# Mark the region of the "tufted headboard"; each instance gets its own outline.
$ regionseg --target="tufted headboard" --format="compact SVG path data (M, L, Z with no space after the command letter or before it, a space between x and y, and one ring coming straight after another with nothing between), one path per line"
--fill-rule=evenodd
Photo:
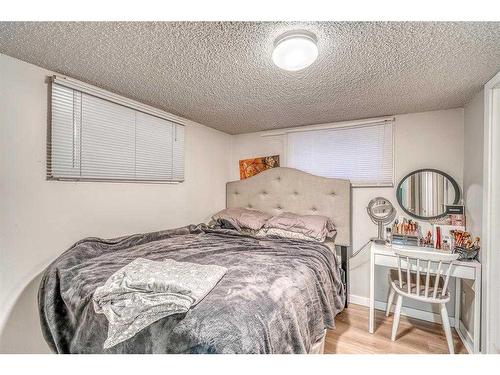
M257 209L274 215L284 212L291 212L299 214L317 214L326 216L331 218L337 230L335 242L337 246L351 246L351 186L349 180L327 178L315 176L296 169L280 167L266 170L252 177L239 181L228 182L226 188L226 207L243 207Z

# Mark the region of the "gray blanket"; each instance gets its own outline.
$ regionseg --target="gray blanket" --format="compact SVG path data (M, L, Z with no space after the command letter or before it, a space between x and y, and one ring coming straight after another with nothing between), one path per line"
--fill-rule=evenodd
M215 230L202 225L145 234L139 234L110 240L88 238L78 242L53 262L44 273L39 291L39 307L43 335L54 352L62 353L307 353L314 342L323 334L324 328L333 328L335 315L342 310L345 296L335 257L327 247L315 242L289 239L257 238L227 230ZM227 273L204 299L186 313L175 314L158 320L139 332L135 336L108 349L103 349L109 322L105 316L94 311L92 300L93 292L119 269L139 257L154 260L170 259L201 264L215 264L227 268Z
M113 274L104 285L97 288L93 296L94 308L97 313L103 313L108 321L108 336L104 344L104 348L109 348L131 337L150 324L164 317L175 314L185 313L205 297L213 288L226 272L226 268L215 265L202 265L186 262L179 262L169 259L157 261L142 258L138 258Z

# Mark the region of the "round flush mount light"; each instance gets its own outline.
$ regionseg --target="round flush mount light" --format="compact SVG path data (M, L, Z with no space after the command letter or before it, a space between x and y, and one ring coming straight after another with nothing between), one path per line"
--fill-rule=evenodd
M297 71L305 68L312 64L316 59L318 55L317 40L316 36L310 32L302 30L292 31L283 34L277 38L274 44L274 50L272 56L273 62L282 69L290 71Z

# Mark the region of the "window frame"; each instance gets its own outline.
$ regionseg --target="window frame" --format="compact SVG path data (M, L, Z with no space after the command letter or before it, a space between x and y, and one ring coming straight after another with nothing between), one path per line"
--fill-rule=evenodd
M126 183L163 184L178 184L184 182L186 177L185 155L186 139L186 127L188 120L182 118L141 103L67 77L55 76L49 77L48 96L48 121L46 149L46 180L51 181L95 182ZM53 92L52 85L56 84L83 94L89 95L148 115L159 118L168 122L172 125L172 131L174 135L172 142L177 138L178 127L182 127L182 145L179 155L174 156L175 143L172 146L172 179L149 179L127 178L101 177L63 176L54 175L52 163L52 150L53 114L52 105L53 107L52 94ZM175 170L174 161L177 157L182 159L182 166L179 168L182 172L182 178L175 178ZM82 158L80 153L79 165L81 164ZM82 131L80 119L80 135Z

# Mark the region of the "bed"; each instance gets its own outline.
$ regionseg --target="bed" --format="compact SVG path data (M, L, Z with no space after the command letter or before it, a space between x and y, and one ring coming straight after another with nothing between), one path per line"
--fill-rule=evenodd
M55 353L322 353L326 328L334 328L336 316L346 305L347 249L351 242L351 193L349 181L323 178L288 168L274 168L242 181L228 182L226 190L226 207L244 207L258 209L271 214L290 212L301 214L317 214L331 217L337 229L335 244L341 248L341 258L335 255L333 247L321 243L282 238L260 238L235 231L199 224L171 230L127 236L109 240L89 237L78 242L56 259L45 271L40 286L38 299L42 331L49 346ZM93 292L115 272L139 257L154 260L169 259L200 264L216 264L227 268L227 273L204 299L187 313L168 316L151 324L129 339L110 348L103 349L108 323L105 316L95 312L92 303Z

